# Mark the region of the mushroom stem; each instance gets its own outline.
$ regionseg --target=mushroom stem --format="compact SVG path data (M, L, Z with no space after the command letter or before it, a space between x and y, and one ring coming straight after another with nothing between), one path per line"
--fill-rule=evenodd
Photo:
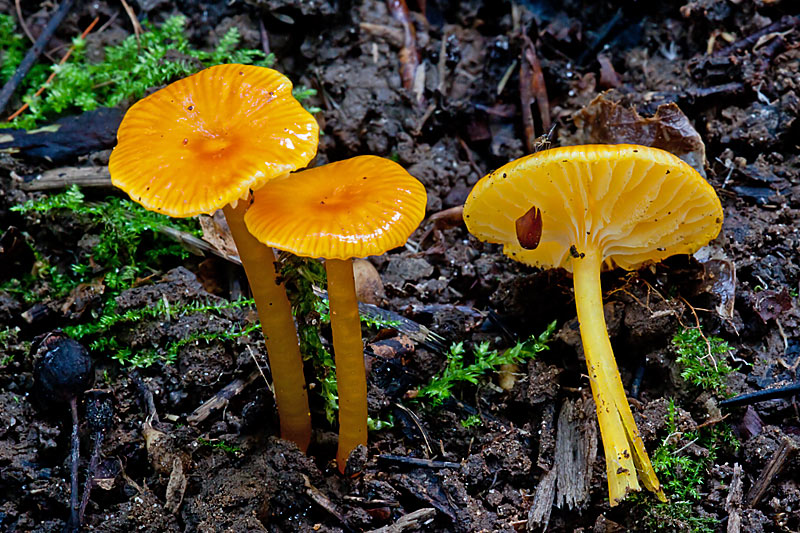
M603 257L599 250L585 249L581 255L572 260L575 297L582 341L599 422L606 460L610 505L615 506L626 497L628 492L640 490L637 473L645 486L664 502L665 498L644 446L631 412L618 370L607 331L603 308L600 274Z
M281 438L295 442L304 453L309 445L311 435L311 424L306 385L296 328L285 288L277 279L273 249L264 245L250 234L244 223L244 216L250 201L239 201L236 207L227 205L223 210L247 276L259 316L267 350L274 386L275 398L280 420Z
M352 259L327 259L326 266L331 323L339 400L339 437L337 455L338 469L343 473L350 453L360 444L367 445L367 388L360 320L356 295Z

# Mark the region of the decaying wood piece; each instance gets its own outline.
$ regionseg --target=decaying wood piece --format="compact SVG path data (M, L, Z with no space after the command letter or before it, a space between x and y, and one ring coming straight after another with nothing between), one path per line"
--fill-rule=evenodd
M436 512L435 508L423 508L404 515L392 524L366 532L367 533L401 533L407 530L417 528L421 528L430 520L435 516Z
M187 418L187 422L192 423L198 423L203 421L209 417L212 413L223 408L228 404L229 400L240 393L261 375L259 370L255 370L246 377L236 379L221 389L209 399L194 410Z
M735 42L724 48L719 49L712 54L715 56L725 56L733 54L756 44L761 38L774 33L780 33L791 29L800 25L800 16L785 15L780 19Z
M751 508L757 506L776 476L780 473L787 462L797 450L797 446L793 440L788 437L784 437L780 447L773 455L747 494L746 501L746 505Z
M333 517L344 526L347 531L352 531L352 530L347 523L343 515L338 509L334 503L318 489L312 485L309 477L305 474L301 474L304 480L305 492L308 497L316 504Z
M556 492L556 486L557 468L553 467L541 478L536 490L533 503L528 513L527 530L532 532L537 530L546 531L548 526L551 513Z
M563 403L558 419L555 464L558 469L558 476L556 505L561 508L566 504L569 509L580 508L588 501L592 472L592 467L596 458L597 448L597 429L592 416L587 416L586 405L580 406L581 401L574 403L568 400Z
M569 509L580 508L588 501L592 473L597 451L597 429L592 415L594 407L591 401L579 401L564 400L558 417L555 450L552 466L541 479L535 493L534 501L529 512L527 525L528 531L547 530L553 503L560 507L566 505Z
M95 167L64 167L48 170L36 175L31 181L24 181L20 183L20 188L25 191L42 191L65 188L73 185L77 185L83 187L91 187L112 188L111 178L107 167L103 166L97 166Z
M737 462L733 469L733 474L725 504L726 510L728 512L727 533L740 533L741 529L741 511L743 492L743 469Z

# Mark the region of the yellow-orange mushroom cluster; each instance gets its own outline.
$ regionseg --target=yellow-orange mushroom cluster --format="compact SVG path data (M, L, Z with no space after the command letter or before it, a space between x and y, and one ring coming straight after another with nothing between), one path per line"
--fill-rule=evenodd
M315 119L292 97L292 84L284 75L267 68L234 64L212 67L174 83L134 104L123 119L109 165L112 182L148 209L180 218L223 209L250 284L263 328L274 384L282 435L305 450L311 440L311 423L301 355L289 301L276 273L274 248L310 258L325 258L339 396L340 441L336 459L342 471L352 449L367 442L366 374L351 259L379 254L403 245L424 217L426 198L424 186L394 162L374 156L362 156L298 172L316 156L319 129ZM685 163L663 150L631 145L593 145L548 150L511 162L477 182L464 207L464 219L470 232L482 240L504 244L504 252L516 260L544 268L563 268L572 272L581 335L605 451L611 505L615 505L642 484L660 498L664 497L629 407L606 330L600 282L601 269L617 266L631 270L676 254L691 254L718 234L723 216L720 202L710 185Z

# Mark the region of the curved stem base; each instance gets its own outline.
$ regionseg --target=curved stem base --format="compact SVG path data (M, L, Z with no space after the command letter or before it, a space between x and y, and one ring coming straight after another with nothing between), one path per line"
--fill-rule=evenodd
M609 339L604 315L600 279L602 256L597 250L583 250L582 257L572 259L576 305L582 341L605 452L610 504L615 506L627 496L628 492L640 490L639 480L661 500L665 499L637 428L624 390Z
M294 442L305 452L311 439L311 424L306 385L296 328L285 288L277 279L274 254L271 248L261 243L250 234L244 223L244 214L250 202L240 201L235 208L229 205L223 209L247 276L256 305L265 339L275 392L275 399L280 419L281 437Z

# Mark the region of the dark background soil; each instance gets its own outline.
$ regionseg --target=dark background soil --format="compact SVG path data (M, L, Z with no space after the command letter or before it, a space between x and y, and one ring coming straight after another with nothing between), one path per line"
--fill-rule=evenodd
M798 4L789 0L665 2L419 2L409 2L422 69L416 91L403 88L399 56L403 32L384 2L250 0L246 2L137 2L133 8L157 23L178 11L189 17L189 29L196 44L211 47L230 24L239 27L247 47L262 48L258 19L262 20L279 68L297 83L316 88L322 135L316 165L365 153L395 158L428 189L428 215L462 204L474 182L491 170L527 153L518 67L498 92L503 75L523 57L524 32L536 46L555 130L553 144L569 143L584 133L572 117L599 94L651 116L660 105L675 101L705 142L706 176L721 197L726 216L723 229L704 258L676 258L634 274L616 271L604 275L609 328L625 386L639 389L632 406L651 452L666 438L666 398L676 398L685 428L725 418L743 445L719 451L693 511L718 520L718 531L800 531L800 459L792 455L755 505L730 500L729 488L738 478L747 494L785 438L800 445L800 419L794 397L721 412L716 397L682 381L669 340L677 330L702 322L705 332L725 338L735 349L730 395L797 380L800 352L798 329L800 162L798 155L800 70ZM269 393L261 377L201 423L187 423L186 416L232 380L248 376L255 368L251 352L264 352L257 337L185 347L176 364L129 371L101 356L96 358L96 386L114 391L118 417L101 450L100 478L87 511L87 529L97 531L364 531L380 528L421 507L436 510L419 531L525 531L536 491L553 466L557 416L565 402L575 406L586 451L598 444L589 391L577 334L571 280L562 272L540 272L505 259L498 247L477 242L457 220L452 224L424 222L407 247L371 260L386 284L382 306L415 320L451 341L492 341L503 348L558 321L559 331L549 350L522 369L512 389L503 390L492 375L481 386L460 386L454 400L435 408L409 402L407 393L426 383L444 365L444 355L421 345L405 353L384 358L369 350L371 416L396 420L394 428L371 433L361 476L345 479L331 466L336 436L317 404L313 416L318 432L307 456L274 436L277 426ZM11 341L0 354L14 357L0 372L0 531L61 531L69 510L69 414L36 406L31 357ZM8 210L30 197L10 174L28 175L57 165L2 154L0 158L0 233L13 224L54 257L70 257L90 229L64 215L48 222ZM609 508L602 455L587 454L588 486L583 500L553 508L547 531L647 531L645 497ZM229 289L210 290L209 276L226 288L233 271L222 259L190 260L119 296L121 308L142 308L164 297L171 305L231 298ZM222 330L253 320L248 310L233 310L223 317L188 316L142 323L119 333L134 350L155 338L172 339L212 327ZM67 40L97 14L120 16L97 40L132 31L120 4L104 1L77 4L56 35ZM17 344L72 321L69 314L31 325L20 317L29 306L0 291L0 326L20 326ZM170 468L176 458L184 465L188 488L177 511L168 511ZM709 55L788 16L796 17L788 27L725 54ZM458 463L447 468L398 466L378 457L389 454ZM144 399L151 395L161 439L147 450L142 427L153 419ZM101 165L107 162L107 149L70 164ZM536 136L545 133L539 106L531 106ZM723 288L717 282L724 268L735 267L735 279ZM233 452L199 444L198 438L239 448ZM477 412L483 424L466 429L460 422ZM84 459L92 442L83 427ZM689 526L663 523L664 529L685 530ZM708 453L696 446L685 453Z

